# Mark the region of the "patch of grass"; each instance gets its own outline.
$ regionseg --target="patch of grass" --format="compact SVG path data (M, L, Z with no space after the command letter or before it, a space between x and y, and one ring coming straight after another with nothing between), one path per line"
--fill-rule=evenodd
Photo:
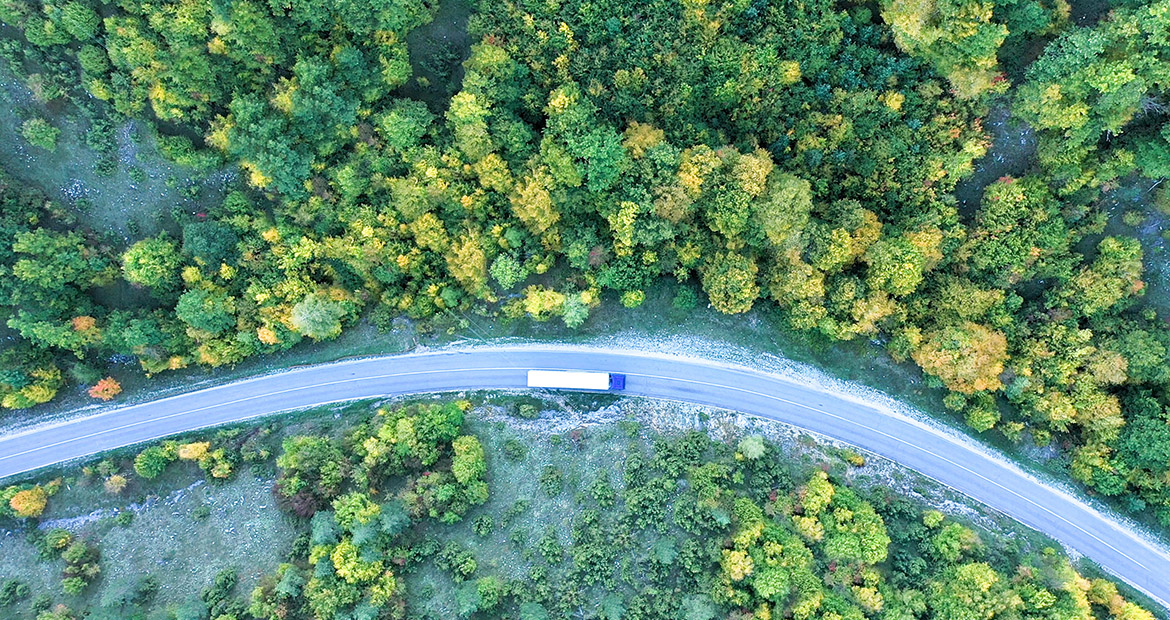
M72 507L78 517L49 519L44 524L69 529L78 537L98 542L101 552L102 578L77 598L64 595L60 583L61 561L44 562L22 535L0 537L0 579L18 577L37 594L48 594L55 601L76 605L84 600L99 601L116 595L125 584L151 575L157 583L156 606L183 602L210 584L219 570L232 567L239 572L242 586L250 589L261 575L274 571L300 525L279 510L271 493L271 482L243 473L233 480L219 485L204 484L173 488L141 505L128 507L111 519L88 519L76 504L88 496L87 492L63 491L56 515ZM181 480L171 479L171 483L189 482L189 473ZM195 516L200 509L205 510L205 518Z
M434 18L431 22L410 32L407 36L408 51L413 69L413 79L398 89L396 94L425 102L436 113L443 113L449 104L450 97L459 90L463 75L462 63L470 54L471 39L467 31L467 23L472 10L472 0L441 0Z
M0 165L14 177L43 191L50 197L76 207L70 213L115 247L123 247L143 236L151 236L163 230L177 231L171 217L172 210L194 213L219 204L236 175L222 171L202 175L193 185L202 189L197 195L186 194L167 184L169 177L190 178L193 171L163 159L148 131L134 121L115 126L104 120L93 123L85 120L70 106L45 105L36 100L29 89L11 74L6 63L0 63L0 90L13 113L0 114ZM43 117L61 131L54 150L30 147L21 133L21 115Z

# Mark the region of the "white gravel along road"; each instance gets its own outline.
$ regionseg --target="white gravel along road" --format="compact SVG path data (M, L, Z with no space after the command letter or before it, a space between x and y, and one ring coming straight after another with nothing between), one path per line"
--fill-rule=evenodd
M861 448L907 466L1052 537L1089 558L1170 609L1170 555L1163 547L1058 488L1046 484L956 433L892 413L889 409L778 375L701 359L602 349L519 347L486 347L473 349L372 358L306 367L232 383L33 428L0 437L0 479L102 452L201 428L330 403L405 394L490 389L523 389L530 369L608 371L627 375L625 395L673 400L730 409L796 426Z

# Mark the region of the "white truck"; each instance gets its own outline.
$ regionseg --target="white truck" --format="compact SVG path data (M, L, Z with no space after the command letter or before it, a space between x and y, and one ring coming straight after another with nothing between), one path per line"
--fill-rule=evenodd
M527 386L531 388L543 388L604 391L613 390L623 390L625 386L625 375L605 372L575 371L529 370L527 378Z

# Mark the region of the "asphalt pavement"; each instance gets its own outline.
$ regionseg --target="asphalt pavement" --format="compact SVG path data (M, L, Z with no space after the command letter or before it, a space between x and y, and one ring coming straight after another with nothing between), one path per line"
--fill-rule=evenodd
M525 387L527 369L591 370L624 373L627 377L625 394L721 407L785 423L862 448L915 470L1056 539L1089 558L1170 609L1170 554L1079 500L1022 472L1004 457L995 457L956 433L891 414L888 410L787 378L700 359L592 349L478 348L355 360L295 369L93 414L0 437L0 479L111 450L193 430L331 403L403 394Z

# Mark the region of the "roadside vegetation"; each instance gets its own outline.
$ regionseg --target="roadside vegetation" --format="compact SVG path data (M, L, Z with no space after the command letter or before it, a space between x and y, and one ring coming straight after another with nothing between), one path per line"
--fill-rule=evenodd
M1034 533L998 531L997 522L965 509L951 517L893 491L897 469L799 437L766 438L707 411L699 428L650 430L656 416L679 416L648 403L623 414L621 403L602 406L608 417L557 435L528 430L532 419L567 404L489 395L484 401L433 400L352 406L337 415L304 415L292 423L220 431L169 441L60 473L62 477L36 486L52 494L40 528L34 516L0 520L11 535L0 541L0 609L8 619L326 620L361 618L567 618L687 620L793 618L1019 618L1153 620L1109 580L1089 576ZM944 493L925 481L914 488L940 500ZM196 563L186 559L204 549L216 551ZM241 544L247 555L221 552ZM91 517L66 517L95 509Z
M104 172L118 167L117 126L131 118L147 127L160 152L196 176L237 168L245 181L207 208L175 209L162 231L115 243L80 222L75 211L10 178L0 179L0 309L8 329L0 351L0 407L23 410L49 401L70 384L103 401L118 398L120 363L133 362L149 376L190 366L221 368L310 341L328 341L363 316L385 329L399 318L464 322L467 316L583 325L601 303L637 308L657 282L676 282L678 307L706 304L734 316L764 306L790 328L828 341L879 340L894 359L914 361L975 432L1061 450L1075 479L1126 510L1170 526L1170 335L1163 315L1146 303L1142 244L1108 227L1102 197L1119 186L1149 187L1154 207L1169 205L1166 83L1170 3L1120 0L1096 22L1074 27L1066 2L884 1L871 5L813 2L478 2L468 16L468 46L441 43L446 26L416 37L440 8L420 0L115 2L3 0L0 20L14 28L0 43L0 54L37 100L20 109L20 132L33 148L52 152L64 139L45 110L66 110L79 120ZM962 212L952 192L991 146L983 122L994 103L1037 131L1037 157L1024 173L988 184L973 212ZM141 293L134 303L110 302L110 287ZM464 11L456 10L442 24L459 24Z

